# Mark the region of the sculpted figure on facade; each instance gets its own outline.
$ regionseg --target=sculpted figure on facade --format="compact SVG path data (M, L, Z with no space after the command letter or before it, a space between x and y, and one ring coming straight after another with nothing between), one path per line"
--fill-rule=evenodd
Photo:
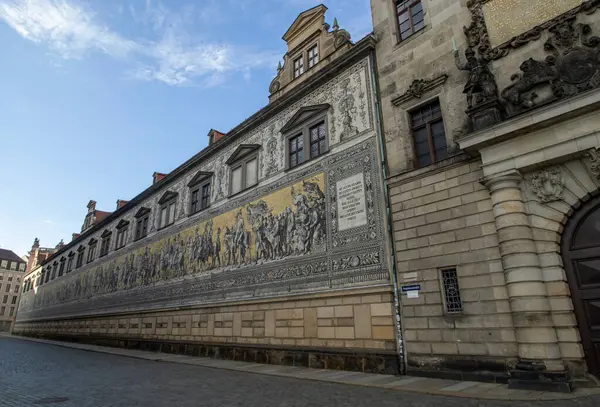
M467 96L468 107L472 108L477 105L496 98L497 96L497 88L494 76L489 69L487 61L481 58L477 58L476 53L470 46L465 52L466 61L464 63L460 58L458 50L454 51L455 64L459 70L464 70L469 72L469 76L463 91Z
M540 200L544 203L560 200L562 197L564 189L564 181L562 177L562 173L559 167L551 167L534 173L530 176L526 178L532 190Z

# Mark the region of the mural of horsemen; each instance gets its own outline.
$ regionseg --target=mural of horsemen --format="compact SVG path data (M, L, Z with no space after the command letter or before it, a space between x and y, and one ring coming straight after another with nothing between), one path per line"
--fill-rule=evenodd
M34 299L34 307L52 305L75 300L87 299L99 295L146 286L183 278L187 276L197 276L222 272L284 259L290 257L322 252L326 250L326 198L324 192L324 174L313 177L277 191L258 200L251 202L139 249L67 278L57 281L52 289L44 289Z

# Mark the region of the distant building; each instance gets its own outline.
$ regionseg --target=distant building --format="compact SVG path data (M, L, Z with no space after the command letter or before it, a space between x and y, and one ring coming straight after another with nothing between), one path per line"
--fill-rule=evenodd
M0 332L11 332L13 324L15 320L20 297L23 278L26 268L26 264L23 259L10 250L0 249Z

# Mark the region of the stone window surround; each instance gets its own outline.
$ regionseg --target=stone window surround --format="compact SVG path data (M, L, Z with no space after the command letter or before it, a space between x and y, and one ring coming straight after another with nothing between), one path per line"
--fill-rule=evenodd
M73 265L75 254L72 250L68 255L68 259L67 263L66 272L67 273L71 272L73 269Z
M308 117L292 129L287 130L283 133L285 149L285 171L293 170L307 163L328 153L329 151L329 136L328 109L319 112L312 116ZM310 129L323 122L326 130L325 149L321 154L313 158L310 155ZM290 140L302 133L303 138L303 161L298 163L295 167L290 167Z
M157 218L157 229L160 230L165 228L175 223L177 210L177 204L178 194L174 192L168 190L158 202L159 206L159 212ZM173 216L171 220L169 216L171 205L174 205L173 212ZM166 219L163 225L163 218L166 214Z
M66 259L63 255L60 260L60 266L58 274L59 277L63 275L65 270L66 263Z
M83 245L80 245L78 249L76 250L78 251L76 264L76 268L81 268L79 267L83 266L84 256L85 249Z
M97 244L97 240L92 238L88 244L87 256L86 263L91 263L95 258L95 251Z
M203 206L202 203L202 194L203 188L207 185L212 186L213 172L205 172L200 171L196 175L188 184L188 188L190 189L190 194L188 206L189 217L197 213L201 212L210 207L211 204L210 195L212 191L209 191L209 201L207 205ZM193 209L193 196L196 191L197 193L198 201L196 210Z
M116 227L117 231L115 242L115 251L118 250L126 245L127 239L127 234L130 222L128 221L121 220L117 225Z
M411 157L413 160L414 164L411 170L417 170L431 166L441 161L443 161L451 157L450 150L452 147L453 140L447 138L449 134L446 120L443 118L447 117L446 112L446 105L442 101L440 93L438 92L413 104L406 106L404 110L404 119L408 126L408 130L410 133L411 151L413 152ZM439 100L446 139L446 147L448 150L448 156L444 159L433 162L431 164L421 167L417 165L414 136L413 137L411 122L411 113L435 101L437 99Z
M247 190L259 184L258 176L259 164L259 152L257 148L255 150L242 156L238 158L234 161L229 164L230 168L229 175L229 186L228 197L230 198L237 195L242 193ZM256 168L256 183L252 185L247 185L246 167L247 163L254 159L258 160L257 161ZM242 167L242 174L241 189L233 194L232 190L233 170Z
M432 28L430 16L428 11L429 9L429 4L430 0L421 0L424 12L424 27L420 30L416 32L404 41L400 40L398 18L397 19L395 0L390 0L387 2L388 6L388 16L390 16L388 25L393 44L395 44L393 49L394 51L402 47L423 35Z
M101 244L101 248L99 256L100 257L106 256L109 253L110 249L110 243L112 236L112 232L107 229L103 232L101 236L102 240Z
M311 45L303 48L299 51L295 53L293 57L289 59L292 61L291 81L295 80L301 77L309 71L313 69L318 65L321 60L321 52L320 43L318 39L310 42ZM316 47L317 49L317 54L318 56L317 63L309 67L308 60L308 51ZM295 62L300 59L301 59L303 63L303 70L301 74L295 77Z
M151 210L145 207L141 207L138 211L134 216L136 219L136 223L134 241L137 241L147 236L148 232L148 227L150 220L150 216ZM145 223L145 230L144 227L144 221Z

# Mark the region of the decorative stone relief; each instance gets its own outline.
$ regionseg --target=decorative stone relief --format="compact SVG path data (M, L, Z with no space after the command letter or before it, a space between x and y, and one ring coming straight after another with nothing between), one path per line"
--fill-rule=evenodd
M407 102L415 98L419 99L427 92L440 86L444 84L448 78L448 74L443 74L439 76L432 79L415 79L404 93L392 99L392 105L398 106Z
M499 59L505 56L513 49L518 48L532 42L540 39L542 32L580 13L591 14L595 12L600 6L600 0L592 0L584 1L580 6L558 16L523 33L496 47L492 47L490 41L482 7L486 3L491 0L469 0L467 6L471 12L472 16L471 24L463 29L468 40L468 45L477 49L480 55L487 60L494 60Z
M562 175L561 167L555 166L538 171L526 177L526 180L531 189L540 200L542 203L547 203L563 199L562 198L565 184Z
M600 148L593 148L588 150L585 154L586 159L585 162L589 170L596 178L596 179L600 180Z
M543 61L538 61L530 58L521 64L520 68L522 73L513 75L513 83L502 91L501 95L512 107L512 113L516 114L528 109L535 107L538 96L537 89L544 86L549 87L552 95L550 100L544 100L539 103L546 103L551 100L569 97L600 85L600 74L598 56L600 49L600 38L595 36L589 36L591 29L587 24L576 23L576 16L561 19L548 28L552 36L544 43L544 49L552 54Z

